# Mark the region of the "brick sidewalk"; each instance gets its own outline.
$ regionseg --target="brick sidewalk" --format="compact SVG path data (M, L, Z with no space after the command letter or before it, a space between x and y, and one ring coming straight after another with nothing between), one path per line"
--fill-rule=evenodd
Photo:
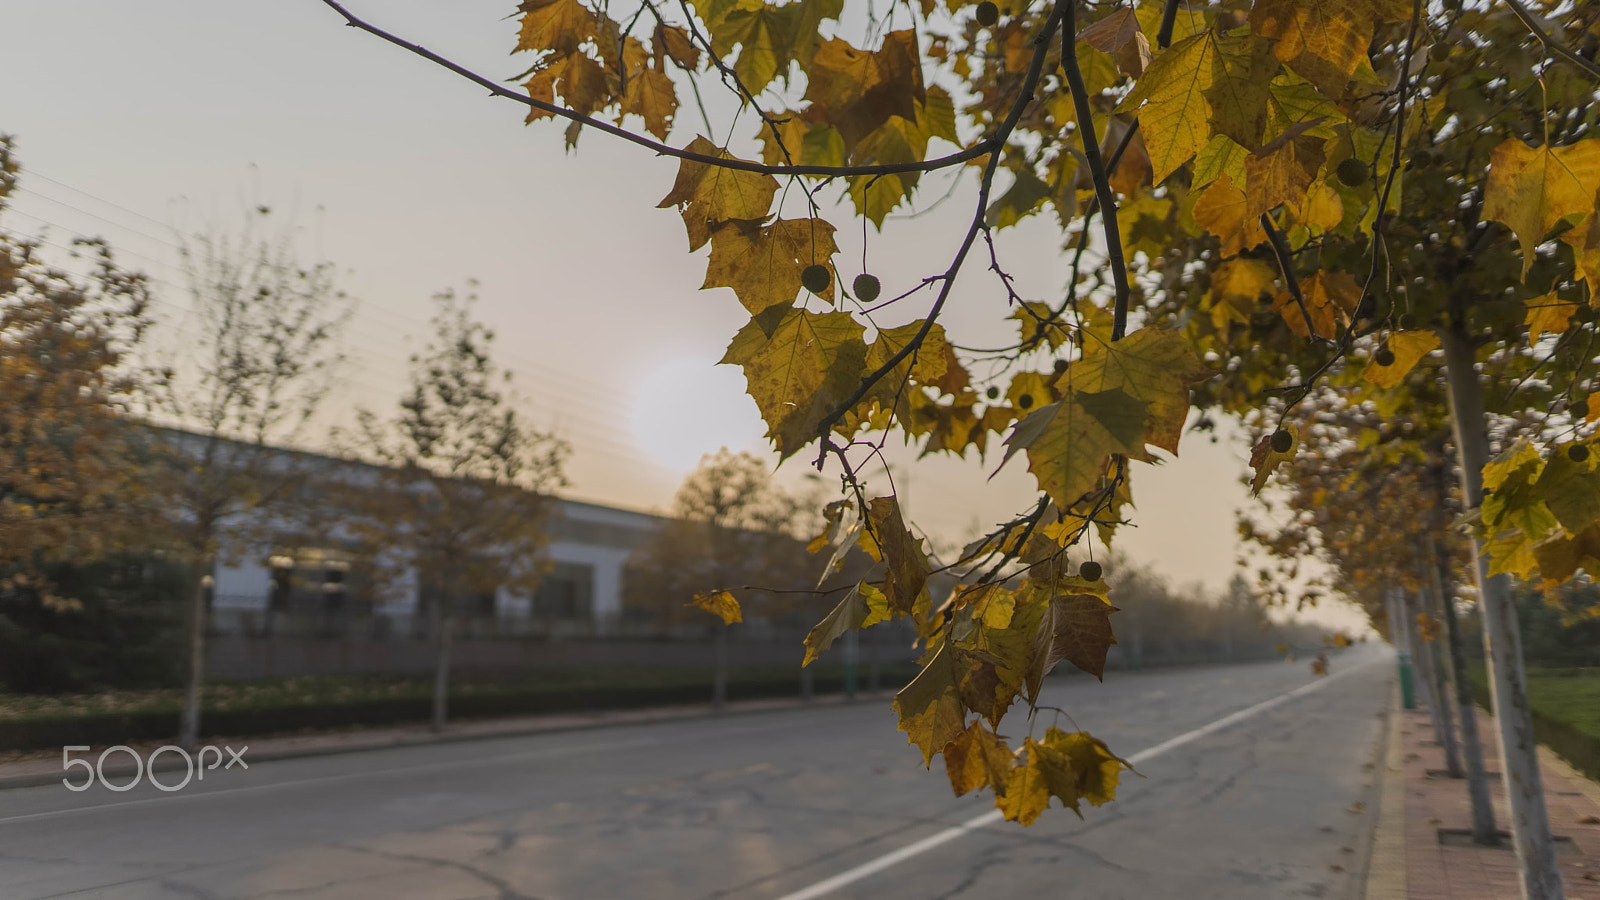
M1368 900L1404 897L1414 900L1516 900L1521 896L1515 856L1511 849L1473 846L1469 836L1460 839L1460 845L1445 845L1440 838L1441 831L1454 830L1470 836L1470 808L1465 781L1427 774L1445 768L1443 749L1436 744L1426 710L1401 711L1394 721L1384 782L1384 797L1390 816L1387 828L1381 812L1369 886ZM1558 758L1541 748L1541 770L1552 829L1558 839L1558 853L1567 900L1600 900L1600 785L1584 779ZM1498 827L1506 831L1508 821L1493 722L1481 711L1477 717ZM1403 792L1403 815L1395 796Z

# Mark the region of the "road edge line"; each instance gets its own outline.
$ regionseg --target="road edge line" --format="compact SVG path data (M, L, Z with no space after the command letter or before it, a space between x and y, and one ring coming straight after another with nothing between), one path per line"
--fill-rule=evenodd
M998 810L991 810L930 836L882 855L831 877L777 898L777 900L814 900L964 835L969 832L1003 820L1003 814ZM1125 758L1130 765L1136 765L1288 702L1382 661L1373 660L1344 669L1247 707L1135 753Z

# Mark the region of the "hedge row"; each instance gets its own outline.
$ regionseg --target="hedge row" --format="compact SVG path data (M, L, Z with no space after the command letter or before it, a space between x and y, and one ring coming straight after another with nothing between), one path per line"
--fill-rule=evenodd
M430 697L406 697L311 705L288 705L206 712L202 719L202 735L239 737L301 731L389 725L427 721L432 713ZM561 690L537 689L451 696L451 719L475 719L524 715L637 708L708 701L710 684L671 684ZM165 711L139 713L42 716L0 721L0 750L31 750L73 745L107 746L112 744L161 741L176 736L177 713ZM799 677L769 678L729 681L729 699L754 699L797 695ZM843 676L817 675L813 689L820 693L843 691ZM905 682L907 672L884 670L884 686Z

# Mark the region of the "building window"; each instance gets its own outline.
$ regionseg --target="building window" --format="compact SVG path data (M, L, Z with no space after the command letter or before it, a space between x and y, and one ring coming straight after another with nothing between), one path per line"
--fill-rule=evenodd
M337 548L307 547L286 547L269 557L268 564L271 575L269 609L282 612L335 613L370 612L370 600L365 595L366 580L359 569L355 555Z
M557 562L542 578L533 598L532 613L535 618L562 621L586 621L592 619L594 570L592 565Z

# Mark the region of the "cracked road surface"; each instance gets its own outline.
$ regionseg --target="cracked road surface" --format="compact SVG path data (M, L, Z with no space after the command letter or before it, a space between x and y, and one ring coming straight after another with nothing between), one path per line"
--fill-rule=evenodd
M77 794L57 785L0 791L0 898L502 898L506 900L697 900L788 897L982 814L992 806L989 796L952 798L942 770L924 771L883 697L844 705L257 763L166 794L144 784L120 794L98 786ZM1335 658L1335 681L1149 757L1105 808L1084 807L1084 820L1055 808L1031 828L991 823L817 897L895 899L1048 897L1233 899L1358 896L1370 820L1372 769L1392 672L1385 650L1360 648ZM1304 661L1112 673L1104 685L1080 675L1049 680L1045 697L1126 757L1314 681Z

